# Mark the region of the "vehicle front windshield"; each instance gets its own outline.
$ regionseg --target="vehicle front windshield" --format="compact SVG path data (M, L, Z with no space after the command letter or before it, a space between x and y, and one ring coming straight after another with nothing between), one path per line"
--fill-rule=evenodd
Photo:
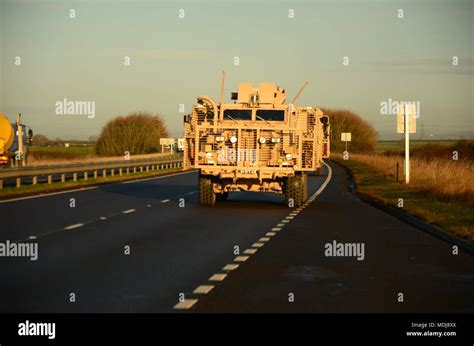
M257 120L266 121L284 121L285 114L285 110L273 110L275 109L269 110L263 110L261 109L256 111L256 118Z
M224 117L223 115L224 120L252 120L252 112L251 110L239 109L227 109L225 110L224 111Z

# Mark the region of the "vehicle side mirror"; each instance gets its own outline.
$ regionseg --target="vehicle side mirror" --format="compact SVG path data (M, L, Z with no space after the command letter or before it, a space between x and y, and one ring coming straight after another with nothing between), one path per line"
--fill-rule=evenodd
M30 129L28 131L28 139L29 143L32 143L33 141L33 131L34 130Z

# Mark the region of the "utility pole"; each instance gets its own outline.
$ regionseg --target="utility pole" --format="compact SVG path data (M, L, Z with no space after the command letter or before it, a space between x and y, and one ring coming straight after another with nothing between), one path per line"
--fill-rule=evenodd
M409 158L410 160L409 149L409 117L407 109L407 105L404 105L405 127L404 132L405 130L405 180L406 184L409 184L410 178L410 163Z
M423 140L424 136L424 128L423 121L422 119L421 124L420 136L419 139L422 140Z

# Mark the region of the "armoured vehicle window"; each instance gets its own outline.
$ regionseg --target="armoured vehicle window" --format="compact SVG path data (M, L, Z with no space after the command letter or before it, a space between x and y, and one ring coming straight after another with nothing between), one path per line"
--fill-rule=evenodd
M256 120L273 121L283 121L284 119L284 110L257 110L256 115Z
M224 120L229 120L227 119L234 120L251 120L252 118L252 111L250 110L239 110L241 109L234 110L226 109L228 110L224 110Z

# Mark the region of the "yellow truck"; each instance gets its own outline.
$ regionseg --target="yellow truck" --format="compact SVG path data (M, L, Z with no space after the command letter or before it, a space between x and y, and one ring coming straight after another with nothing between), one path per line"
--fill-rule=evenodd
M232 103L223 103L224 81L223 77L220 103L207 96L200 96L192 108L192 113L184 116L184 140L183 167L199 169L199 200L201 205L214 205L217 200L226 200L229 192L238 191L271 192L284 195L286 205L298 207L307 199L307 174L317 171L323 165L323 159L329 157L329 119L319 108L307 107L296 107L293 103L307 84L306 82L290 103L286 102L286 91L272 83L262 83L256 88L250 83L240 83L237 92L231 94Z
M26 166L29 152L28 145L32 143L33 131L29 127L21 123L21 114L19 114L14 124L11 124L8 118L4 114L0 112L0 167L19 166Z

